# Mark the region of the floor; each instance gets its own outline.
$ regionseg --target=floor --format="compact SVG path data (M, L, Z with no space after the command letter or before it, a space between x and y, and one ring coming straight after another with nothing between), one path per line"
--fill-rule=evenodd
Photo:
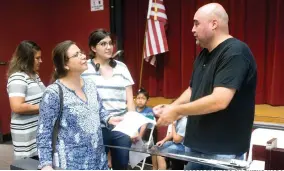
M11 142L7 142L3 144L0 144L0 170L10 170L10 164L12 163L13 159L13 148Z

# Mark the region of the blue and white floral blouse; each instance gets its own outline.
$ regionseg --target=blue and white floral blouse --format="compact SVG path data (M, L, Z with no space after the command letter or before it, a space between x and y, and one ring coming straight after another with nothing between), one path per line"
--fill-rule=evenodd
M40 105L40 109L37 139L38 152L40 163L39 168L49 165L52 165L64 169L79 170L83 169L94 170L103 170L108 169L107 164L107 158L105 153L105 149L103 145L103 139L100 124L100 122L107 122L110 116L103 106L100 98L98 95L96 87L92 81L84 78L84 83L83 90L86 96L87 100L86 102L77 96L74 91L66 87L57 80L56 82L62 86L64 103L63 110L60 122L58 137L56 144L56 148L54 157L52 160L52 134L54 125L60 110L60 102L58 85L54 84L50 85L45 91Z

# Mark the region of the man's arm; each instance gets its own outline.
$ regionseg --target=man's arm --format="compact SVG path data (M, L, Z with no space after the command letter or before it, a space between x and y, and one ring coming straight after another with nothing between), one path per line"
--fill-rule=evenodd
M182 95L171 104L170 105L170 106L174 106L177 107L182 104L185 104L190 102L191 94L191 87L189 86L182 94ZM153 112L154 112L156 116L160 117L160 115L162 112L164 107L169 105L158 105L153 108ZM180 115L176 118L178 120L179 119L183 117L184 116Z
M223 110L228 106L232 99L236 91L237 90L229 88L221 87L215 87L212 94L209 95L201 98L195 101L189 103L183 104L177 106L173 106L173 110L180 115L186 116L187 115L200 115L207 114Z
M157 122L157 126L164 125L168 125L174 121L177 120L183 116L196 115L202 115L216 112L224 109L228 106L232 99L236 91L237 90L223 87L215 87L212 94L209 95L201 98L195 101L184 104L178 105L170 105L166 107L164 107L162 111L161 109L161 114L159 114L160 118Z
M250 67L250 63L247 58L242 54L237 54L232 55L230 54L224 55L216 71L213 84L214 86L213 93L190 103L184 104L179 105L177 112L183 115L199 115L211 113L223 110L229 105L231 101L235 94L236 90L240 89L246 77Z
M188 103L190 102L191 94L191 87L189 86L182 94L179 98L174 101L171 105L178 105Z
M214 88L212 94L208 95L196 100L185 104L175 105L171 105L167 106L160 110L156 110L160 118L157 122L157 126L162 125L167 125L178 119L180 116L197 115L202 115L216 112L222 110L226 109L228 105L229 105L237 90L239 90L243 84L243 82L246 77L250 67L250 63L247 59L243 54L234 54L236 55L226 54L221 61L216 71L213 84Z

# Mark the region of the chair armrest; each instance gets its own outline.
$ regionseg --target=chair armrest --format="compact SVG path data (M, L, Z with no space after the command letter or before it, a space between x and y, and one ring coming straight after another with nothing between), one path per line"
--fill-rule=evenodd
M271 154L272 156L272 149L276 148L277 146L277 138L272 138L271 140L267 141L266 148L265 163L265 170L270 170L271 168L272 158Z
M271 140L267 141L266 146L266 150L271 150L272 148L276 148L277 146L277 138L272 138Z

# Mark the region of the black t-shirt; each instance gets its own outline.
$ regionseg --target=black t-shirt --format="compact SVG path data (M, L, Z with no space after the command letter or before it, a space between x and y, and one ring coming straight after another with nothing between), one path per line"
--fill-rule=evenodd
M185 139L184 144L194 150L205 153L214 154L234 154L239 155L247 151L249 146L252 128L254 118L255 100L255 96L257 77L256 64L252 53L246 44L234 38L229 38L217 46L214 50L209 53L207 49L203 49L197 58L194 64L194 68L192 78L190 82L190 86L192 89L192 93L190 101L194 101L205 96L212 94L214 87L223 87L236 89L235 95L226 109L213 113L204 115L188 116Z

